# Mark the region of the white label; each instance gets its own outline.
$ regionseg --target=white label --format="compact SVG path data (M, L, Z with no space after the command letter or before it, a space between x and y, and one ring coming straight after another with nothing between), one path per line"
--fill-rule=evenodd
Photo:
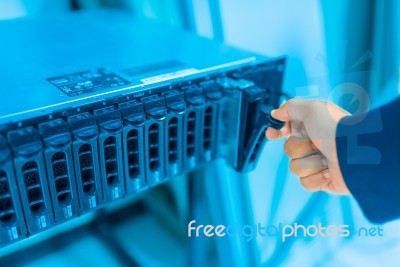
M46 228L47 225L45 216L41 216L40 219L40 224L42 228Z
M11 230L13 238L16 239L18 238L18 233L16 227L12 227Z
M14 240L18 238L19 237L16 227L12 227L12 228L8 230L8 233L10 240Z
M118 187L114 189L113 190L113 198L115 199L119 198L119 188Z
M142 82L146 84L151 83L159 82L167 80L184 76L191 74L197 73L198 71L198 69L193 68L189 68L187 69L181 70L173 72L155 76L147 78L141 79Z
M93 196L89 198L89 206L90 208L94 208L98 205L97 204L95 196Z
M65 212L65 217L68 218L72 216L72 209L71 205L70 205L66 207Z
M178 163L177 165L176 163L172 165L171 168L171 174L173 175L177 175L178 173Z

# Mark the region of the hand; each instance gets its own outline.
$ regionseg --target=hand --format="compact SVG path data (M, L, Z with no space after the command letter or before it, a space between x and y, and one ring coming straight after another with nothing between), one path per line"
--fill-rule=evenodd
M344 194L350 193L343 179L338 162L336 150L336 129L339 121L344 117L351 115L339 107L331 103L313 100L293 99L288 101L278 109L272 111L271 116L286 123L280 131L269 127L266 132L267 138L271 140L279 139L285 137L289 137L286 141L284 147L285 152L291 159L290 164L290 168L293 173L300 177L300 181L303 187L310 191L316 191L323 190L331 193Z

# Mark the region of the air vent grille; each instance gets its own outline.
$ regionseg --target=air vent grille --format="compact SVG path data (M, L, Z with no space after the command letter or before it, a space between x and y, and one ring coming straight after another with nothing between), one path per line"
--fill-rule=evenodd
M116 154L117 154L116 139L114 136L108 136L104 141L104 156L106 167L106 174L107 184L114 187L118 185L119 181L118 180L118 170Z
M15 217L15 212L12 198L9 185L7 174L4 170L0 170L0 221L3 223L11 223Z
M178 118L174 117L175 118L170 119L168 126L168 162L173 163L177 162L178 158Z
M195 139L196 131L196 116L195 112L191 112L188 116L187 120L186 124L187 122L187 141L186 154L190 157L195 155L196 151Z
M213 109L212 107L208 107L205 111L204 121L203 134L203 147L206 151L207 150L211 149L211 145L212 139L211 141L212 135L212 123L213 113Z
M127 149L128 159L129 177L130 179L134 179L138 177L139 177L140 173L139 158L139 134L137 129L132 129L127 135Z
M30 209L32 213L40 214L45 211L45 207L42 190L40 182L40 175L36 161L27 161L22 167L22 172L28 200Z
M90 196L94 194L96 190L96 186L95 182L93 160L92 150L92 146L89 144L84 144L79 147L78 153L80 169L81 178L83 189L83 193L84 191L85 195Z
M150 168L153 172L154 171L158 170L160 164L159 159L160 161L159 154L159 145L160 147L159 140L159 126L156 122L149 127L149 145L148 149L149 153L149 162Z
M57 152L52 156L51 161L54 180L58 203L60 205L65 206L70 203L72 199L70 183L69 179L68 170L66 159L66 156L64 152Z

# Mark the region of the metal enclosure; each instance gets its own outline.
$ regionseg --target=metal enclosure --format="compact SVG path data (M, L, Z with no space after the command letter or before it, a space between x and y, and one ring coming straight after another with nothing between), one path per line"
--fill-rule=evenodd
M68 14L63 17L53 17L0 22L0 30L5 38L0 44L0 86L2 94L0 101L0 233L2 246L29 236L125 197L157 185L176 175L187 173L219 158L225 159L228 165L239 172L247 172L254 168L265 140L259 122L265 115L265 108L278 106L285 63L285 58L272 59L226 46L176 29L164 28L151 22L133 19L128 13L105 11Z

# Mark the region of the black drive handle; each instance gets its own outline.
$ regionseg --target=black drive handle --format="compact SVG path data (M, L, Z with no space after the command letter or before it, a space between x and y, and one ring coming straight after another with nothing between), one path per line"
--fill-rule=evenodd
M244 151L245 158L243 163L238 165L237 171L249 171L253 169L256 162L261 154L261 149L266 140L265 134L266 128L271 127L280 130L284 126L284 122L276 119L271 116L271 112L274 107L262 105L264 106L261 106L257 115L258 117L254 126L254 128L246 147Z

